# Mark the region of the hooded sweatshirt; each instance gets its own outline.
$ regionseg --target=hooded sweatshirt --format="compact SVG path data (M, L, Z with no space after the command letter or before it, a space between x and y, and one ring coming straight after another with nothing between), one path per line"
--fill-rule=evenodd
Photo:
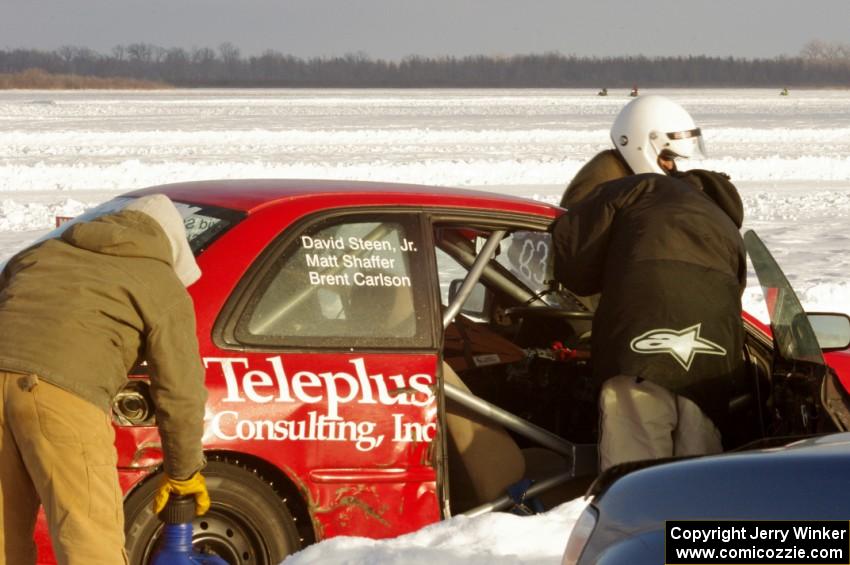
M192 300L174 269L175 252L161 224L149 214L135 210L126 210L72 226L58 239L49 239L14 256L5 268L0 289L0 370L36 374L40 378L73 393L109 412L113 398L127 381L128 371L143 358L151 368L151 387L168 475L180 478L187 477L204 465L201 442L205 401L204 372L200 361Z

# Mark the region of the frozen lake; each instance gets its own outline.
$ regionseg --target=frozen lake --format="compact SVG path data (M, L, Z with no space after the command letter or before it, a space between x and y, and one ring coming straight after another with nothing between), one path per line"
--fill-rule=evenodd
M349 91L343 90L178 90L158 92L0 92L0 261L52 228L55 215L74 215L123 191L161 183L216 178L290 177L394 181L474 187L556 202L566 184L585 161L609 144L608 129L618 111L629 99L624 90L600 99L594 91L562 90L392 90ZM710 157L694 166L728 172L741 191L746 209L745 225L762 234L809 310L850 312L850 91L793 91L789 97L780 97L777 90L659 90L688 108L704 131ZM417 563L559 563L564 544L583 503L577 499L534 519L498 513L470 520L459 516L395 540L376 541L359 538L337 538L310 548L287 561L295 565L321 562L394 565ZM755 278L751 275L744 306L765 317Z
M90 92L0 91L0 261L49 229L56 214L75 214L118 193L152 184L214 178L323 178L411 182L480 188L557 202L565 184L588 158L609 145L608 128L620 108L629 100L624 90L603 98L588 90L176 90L155 92ZM704 131L710 157L693 165L728 172L741 191L746 209L745 225L758 231L776 255L808 309L850 312L850 255L850 96L850 91L827 90L795 91L781 98L776 90L657 90L687 107ZM754 278L744 300L749 308L762 312Z

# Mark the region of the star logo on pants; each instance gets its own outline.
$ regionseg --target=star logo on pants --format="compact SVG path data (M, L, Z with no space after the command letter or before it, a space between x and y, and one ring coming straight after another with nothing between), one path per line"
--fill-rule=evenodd
M726 350L719 345L700 336L701 322L680 331L669 329L657 329L651 330L633 339L630 343L631 350L640 354L649 354L666 353L672 355L687 372L689 370L694 358L697 354L720 355L726 355Z

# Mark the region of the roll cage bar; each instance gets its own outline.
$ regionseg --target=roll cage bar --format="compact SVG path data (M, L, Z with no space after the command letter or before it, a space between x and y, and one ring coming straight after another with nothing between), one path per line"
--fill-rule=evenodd
M579 476L594 474L598 468L598 449L596 444L576 444L530 422L483 399L443 381L444 396L478 415L565 457L568 462L567 471L553 475L537 482L526 491L526 496L535 496ZM454 319L485 272L493 278L501 290L521 302L530 299L534 301L536 295L523 296L516 285L490 264L500 243L508 233L504 228L492 231L480 252L476 256L457 243L449 240L445 243L452 255L466 265L471 264L458 292L451 300L444 313L442 322L444 331ZM493 501L466 511L463 515L474 516L508 508L514 504L514 500L507 494ZM541 303L546 304L537 297Z

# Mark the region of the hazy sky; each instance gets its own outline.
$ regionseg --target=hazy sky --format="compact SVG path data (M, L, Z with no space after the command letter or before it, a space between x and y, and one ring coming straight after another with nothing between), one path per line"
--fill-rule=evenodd
M360 52L375 58L397 59L409 55L504 55L551 52L589 56L641 54L652 56L698 54L746 57L768 57L797 54L802 46L813 39L850 44L850 0L518 0L0 0L0 49L22 47L52 49L65 45L83 46L107 53L114 45L144 42L166 47L216 47L227 40L241 49L243 54L258 54L269 48L298 56L337 55Z

